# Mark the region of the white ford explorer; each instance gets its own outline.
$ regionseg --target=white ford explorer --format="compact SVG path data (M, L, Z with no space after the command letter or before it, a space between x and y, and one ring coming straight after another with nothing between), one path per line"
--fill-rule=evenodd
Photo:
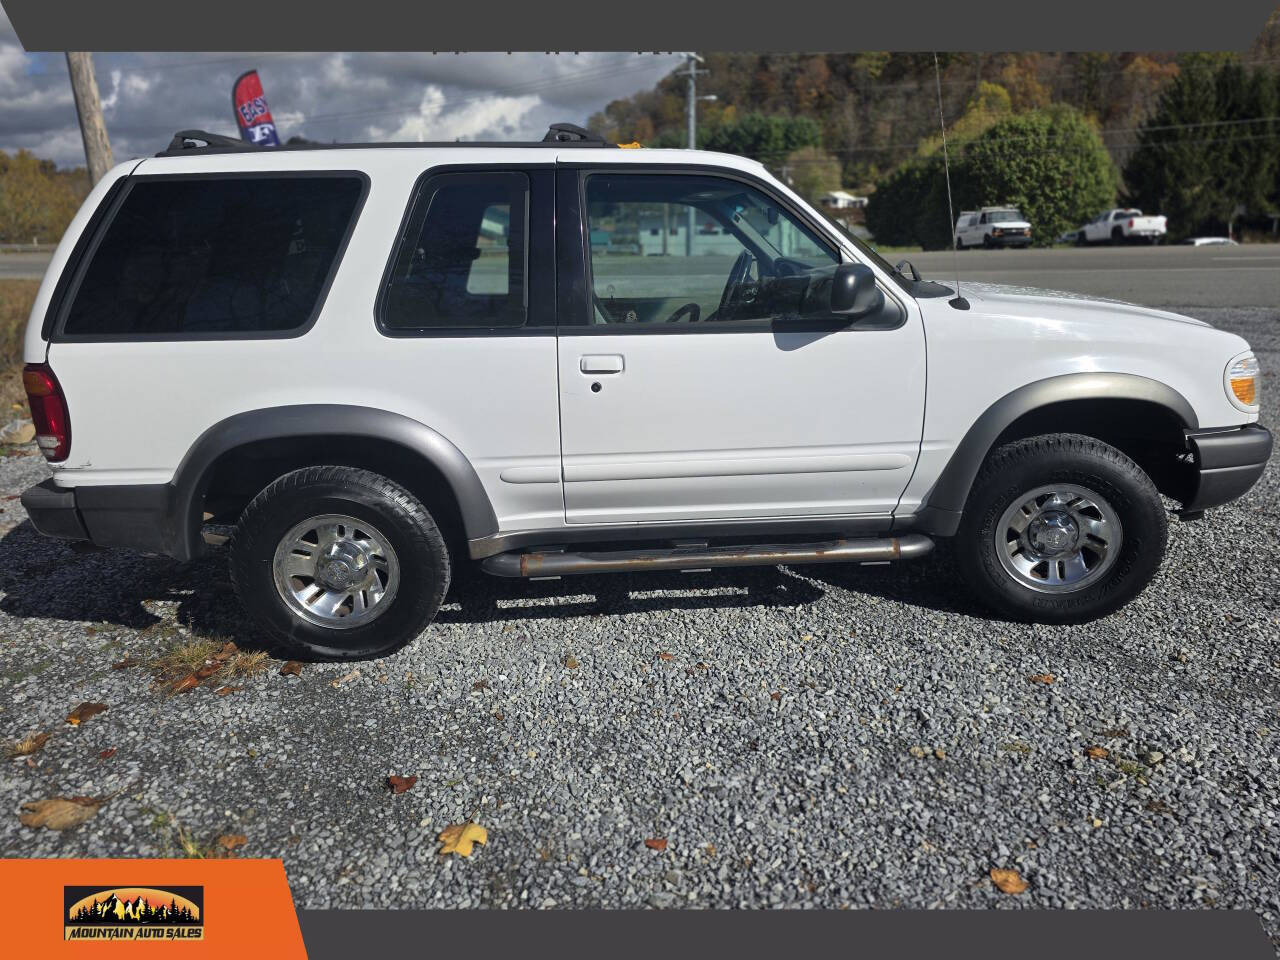
M418 635L433 618L460 564L508 578L783 563L874 562L922 557L942 538L977 596L1005 617L1071 623L1109 613L1141 591L1160 564L1166 541L1165 494L1185 520L1243 494L1263 472L1273 441L1258 421L1258 365L1245 340L1192 319L1126 304L973 284L962 291L900 273L748 159L704 152L618 149L571 125L555 125L544 142L263 149L188 130L158 156L117 166L94 189L58 247L35 303L25 340L25 381L40 442L54 475L22 496L33 524L45 534L193 559L218 532L230 537L231 574L245 606L294 654L338 658L382 655Z

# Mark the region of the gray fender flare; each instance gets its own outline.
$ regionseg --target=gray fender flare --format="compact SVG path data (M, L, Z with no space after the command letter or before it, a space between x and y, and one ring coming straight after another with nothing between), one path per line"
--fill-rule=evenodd
M1199 424L1194 409L1182 394L1161 382L1137 375L1117 373L1073 373L1048 378L1025 385L998 399L975 421L956 448L911 525L916 529L944 536L953 535L958 527L961 514L976 476L997 438L1016 420L1038 408L1066 401L1090 399L1137 400L1156 404L1167 409L1178 418L1186 429L1195 429Z
M325 404L287 406L242 412L212 425L195 441L176 471L172 485L172 515L183 526L176 532L187 559L200 554L200 526L196 508L202 500L211 465L224 453L247 444L269 440L321 436L353 436L386 440L430 462L444 477L455 497L468 540L495 534L499 526L491 502L472 464L450 440L421 422L396 413L364 407Z

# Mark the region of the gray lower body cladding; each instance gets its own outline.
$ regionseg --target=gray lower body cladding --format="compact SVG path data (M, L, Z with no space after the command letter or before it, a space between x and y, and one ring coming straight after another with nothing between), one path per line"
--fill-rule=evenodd
M714 546L677 546L669 548L612 551L507 553L487 558L480 564L486 572L503 577L550 577L563 575L664 570L683 570L758 565L852 562L880 562L921 557L933 550L933 540L921 534L909 534L899 537L830 540L818 543Z

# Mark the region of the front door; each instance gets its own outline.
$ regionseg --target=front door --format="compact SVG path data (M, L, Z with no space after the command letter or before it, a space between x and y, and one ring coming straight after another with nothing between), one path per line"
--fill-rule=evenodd
M558 196L569 185L579 191L571 205L561 204L560 230L570 207L580 210L586 274L580 312L567 318L562 288L559 352L563 477L567 523L619 523L810 516L890 515L912 472L920 442L924 396L924 344L919 312L911 299L889 288L882 312L850 323L813 309L814 280L840 263L841 252L825 234L763 189L729 175L563 170L558 178Z

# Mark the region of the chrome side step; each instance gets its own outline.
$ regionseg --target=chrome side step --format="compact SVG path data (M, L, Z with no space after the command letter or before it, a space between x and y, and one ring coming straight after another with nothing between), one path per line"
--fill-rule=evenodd
M543 552L510 552L488 557L481 562L482 569L495 576L535 578L566 575L659 570L687 570L757 565L853 562L873 563L922 557L932 550L934 541L922 534L906 534L899 537L844 539L813 543L715 546L687 545L667 548L613 551Z

